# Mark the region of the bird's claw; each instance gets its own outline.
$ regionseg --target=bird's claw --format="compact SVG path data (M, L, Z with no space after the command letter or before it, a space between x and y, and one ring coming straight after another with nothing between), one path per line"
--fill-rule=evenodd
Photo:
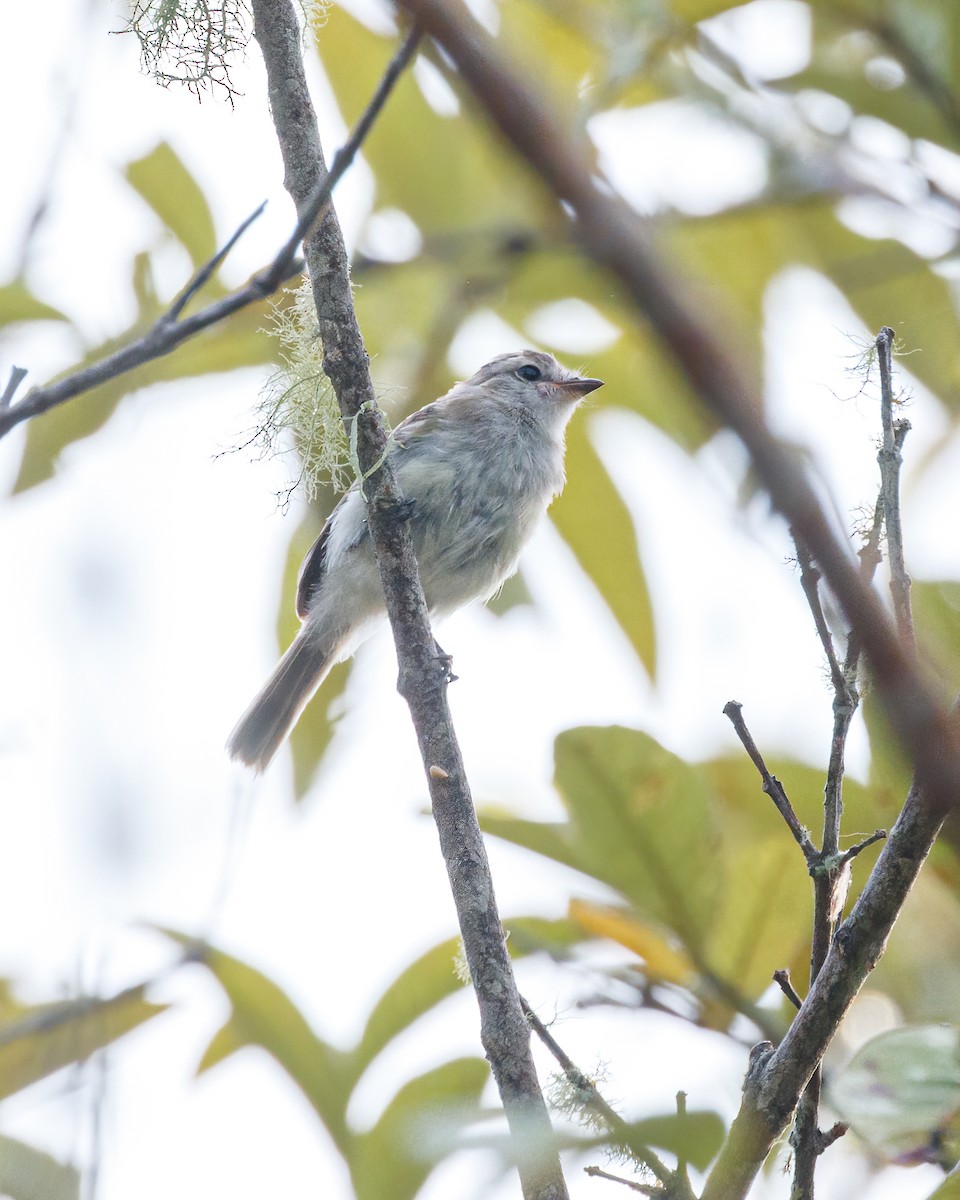
M436 658L444 673L445 677L445 682L449 684L456 681L459 677L452 672L452 666L453 660L452 656L446 653L435 640L435 646Z

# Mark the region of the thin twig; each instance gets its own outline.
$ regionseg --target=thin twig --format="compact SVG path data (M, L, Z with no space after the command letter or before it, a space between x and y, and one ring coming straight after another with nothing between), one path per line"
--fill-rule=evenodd
M793 986L788 969L779 969L774 972L772 977L788 1000L799 1010L803 1001Z
M266 199L242 222L228 240L197 272L167 311L166 316L167 321L176 321L192 298L196 295L215 273L245 232L263 213L267 204Z
M821 1153L825 1150L841 1137L847 1133L849 1128L845 1123L837 1121L828 1131L820 1133L820 1141Z
M892 379L892 357L895 334L891 328L883 326L876 339L881 385L881 407L882 445L878 455L891 580L890 587L898 630L911 652L915 645L910 593L911 580L905 569L900 504L900 469L902 462L897 435L897 425L906 432L909 428L909 422L893 420L894 398Z
M591 1080L583 1073L569 1057L534 1011L522 994L520 1000L526 1019L538 1038L554 1057L577 1096L584 1106L601 1118L617 1141L622 1144L665 1185L672 1184L676 1174L647 1146L638 1142L629 1125L607 1102Z
M0 398L0 414L9 408L12 403L15 394L20 384L27 374L27 369L15 365L11 369L7 384Z
M887 837L887 830L883 829L878 829L872 834L849 848L839 856L840 865L844 865L850 862L866 848Z
M850 882L850 863L862 850L886 835L882 830L842 854L839 850L841 830L846 746L850 727L860 700L857 679L859 668L859 641L851 632L847 654L842 670L836 658L819 599L819 575L800 538L796 541L802 584L829 661L834 692L832 737L824 793L824 816L821 852L811 872L814 883L814 903L810 977L811 988L826 958L842 914ZM893 332L884 326L876 342L881 359L883 446L880 452L881 487L870 534L861 554L861 575L870 579L880 559L879 546L881 531L891 514L896 535L890 542L892 567L897 550L902 569L902 542L899 517L899 478L900 452L909 424L894 421L890 361ZM822 1069L818 1064L800 1098L790 1139L794 1152L794 1176L790 1200L806 1200L813 1195L817 1160L829 1144L818 1127ZM909 579L905 593L909 607Z
M656 1197L663 1194L659 1185L645 1184L609 1173L596 1166L589 1165L584 1168L584 1173L589 1176L620 1184L632 1190L649 1197Z
M844 692L846 688L846 681L834 647L833 639L824 613L819 592L820 574L807 547L797 535L793 533L794 540L800 572L801 586L813 617L817 634L825 653L830 671L831 679L835 692Z
M6 408L0 403L0 438L21 422L41 414L108 381L167 354L198 333L221 322L234 313L269 296L303 268L296 251L322 214L338 182L349 168L402 71L416 50L420 35L415 30L408 35L387 70L371 100L347 141L335 156L329 172L325 174L302 205L294 231L274 257L243 286L189 317L181 318L183 309L211 276L247 228L263 212L263 204L240 225L222 249L196 272L174 303L143 336L101 360L48 385L30 390L19 403Z
M816 858L817 852L806 830L797 817L780 781L770 773L760 752L744 721L742 714L742 706L739 702L731 700L724 707L723 712L731 722L749 757L756 767L762 779L762 790L771 798L803 853L808 864Z

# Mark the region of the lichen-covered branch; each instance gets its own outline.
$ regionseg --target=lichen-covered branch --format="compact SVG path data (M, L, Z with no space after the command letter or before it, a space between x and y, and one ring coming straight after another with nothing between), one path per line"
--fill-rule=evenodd
M407 702L416 731L481 1019L481 1035L513 1136L513 1145L525 1200L565 1200L567 1192L531 1053L529 1031L521 1008L494 895L492 880L446 698L447 670L437 656L405 518L406 509L389 464L385 459L386 433L375 400L365 349L353 307L347 257L335 211L329 206L304 243L324 352L324 368L334 387L343 417L356 431L356 447L373 538L400 667L399 689ZM285 166L285 183L300 210L325 174L324 157L302 62L300 29L292 0L253 0L255 32L266 65L270 104Z

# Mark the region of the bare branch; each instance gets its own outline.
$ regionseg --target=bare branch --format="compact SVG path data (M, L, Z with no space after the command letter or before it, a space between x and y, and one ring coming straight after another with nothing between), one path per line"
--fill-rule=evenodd
M27 369L14 365L11 369L7 384L0 398L0 414L9 409L19 385L28 373Z
M659 1185L644 1184L618 1176L591 1165L584 1168L584 1173L589 1176L620 1184L629 1189L649 1197L655 1197L662 1194Z
M792 1003L797 1010L802 1006L802 999L793 987L788 969L779 969L774 972L772 977L788 1000Z
M0 408L0 438L21 422L41 414L108 381L173 351L184 341L221 322L234 313L269 296L303 268L297 257L298 248L327 206L334 188L347 170L384 105L395 82L415 51L419 36L415 31L405 40L348 140L334 158L333 164L304 199L295 229L271 262L254 275L247 284L191 316L180 319L184 308L212 275L246 229L263 212L263 204L241 224L222 249L197 271L173 305L142 337L96 363L45 386L30 390L19 404Z
M866 848L887 837L886 829L878 829L871 835L865 838L848 849L840 855L839 862L843 865L850 862Z
M800 572L801 586L814 620L816 631L827 658L832 683L836 693L846 692L846 681L834 647L833 639L823 610L819 590L820 574L809 551L801 539L794 535L794 540Z
M742 717L742 705L738 702L730 700L724 707L723 712L730 720L749 757L761 775L763 791L770 796L801 849L808 864L816 859L817 852L806 830L797 817L780 781L770 773L760 752Z
M591 1080L585 1075L567 1055L522 995L521 1003L525 1017L538 1038L554 1057L583 1106L601 1118L613 1136L653 1173L662 1184L667 1185L675 1181L675 1174L648 1146L639 1144L629 1125L607 1102Z
M191 300L213 276L245 232L262 214L266 207L266 200L244 220L224 245L196 273L167 312L166 319L170 321L176 321Z

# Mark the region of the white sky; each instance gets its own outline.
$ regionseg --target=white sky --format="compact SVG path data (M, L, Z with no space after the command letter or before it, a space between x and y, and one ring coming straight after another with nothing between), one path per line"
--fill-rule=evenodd
M169 948L138 921L198 932L260 967L290 992L321 1034L341 1043L355 1037L378 992L418 953L453 931L454 921L411 730L394 688L395 660L385 632L361 651L340 734L315 792L300 810L290 808L285 759L256 785L224 759L223 738L274 660L273 628L283 551L299 515L274 510L284 466L215 455L247 427L260 376L252 370L224 379L156 389L128 398L103 434L69 451L54 482L0 506L6 576L0 588L0 908L10 915L0 942L0 973L27 982L40 999L78 984L112 989L168 961ZM475 795L541 818L558 812L549 783L553 735L572 724L619 722L647 729L680 754L709 756L735 744L721 707L738 698L762 748L823 760L831 715L816 642L778 528L756 502L745 514L734 503L743 465L738 448L722 438L690 464L669 441L637 419L600 405L581 413L634 515L658 613L662 678L655 691L552 528L539 532L524 561L539 611L515 610L499 621L480 609L458 614L441 632L461 679L450 697ZM13 166L0 193L0 274L9 275L66 106L72 119L55 203L42 229L32 276L43 296L79 315L91 341L122 329L130 315L124 256L155 222L116 177L116 167L168 135L212 195L221 239L266 196L271 204L227 265L236 282L271 255L290 223L255 53L251 51L235 112L157 87L137 73L133 40L103 36L123 23L119 7L51 0L40 33L29 5L10 8L0 49L0 91L2 160ZM349 1194L343 1171L302 1101L265 1057L245 1052L196 1083L191 1072L226 1010L216 987L197 969L166 985L177 1011L131 1037L110 1061L97 1200ZM876 412L845 373L861 324L827 282L798 270L772 288L768 310L769 386L779 428L812 448L842 513L874 498ZM521 965L522 985L545 1009L565 1012L557 1035L583 1066L611 1063L611 1093L644 1112L666 1109L681 1086L694 1106L734 1107L743 1063L728 1044L656 1018L565 1011L582 985L541 964ZM91 1153L90 1089L58 1077L0 1106L0 1129L83 1163ZM357 1097L358 1119L369 1119L400 1080L456 1052L478 1052L472 1003L466 997L444 1006L430 1032L399 1044ZM955 449L907 500L907 538L917 576L960 575L959 549L938 535L958 499ZM503 912L558 914L583 883L495 843L490 848ZM40 381L76 357L71 341L49 327L0 340L0 383L14 361ZM457 344L455 365L464 371L531 334L483 318ZM909 454L918 462L945 420L936 402L915 386ZM370 192L364 167L337 196L348 231L356 230ZM907 1200L930 1191L936 1172L897 1172L889 1192ZM465 1191L462 1163L431 1181L427 1200ZM0 442L0 481L13 482L22 433ZM170 251L161 283L175 290L188 265ZM789 42L799 4L780 3L777 28ZM848 1195L853 1177L838 1153L832 1195ZM678 129L670 123L654 147L667 154ZM328 147L341 135L337 119L323 117ZM595 1195L596 1186L573 1175L574 1196ZM864 744L854 735L851 768L863 767ZM486 1195L517 1196L509 1178ZM762 1194L786 1194L776 1178Z

